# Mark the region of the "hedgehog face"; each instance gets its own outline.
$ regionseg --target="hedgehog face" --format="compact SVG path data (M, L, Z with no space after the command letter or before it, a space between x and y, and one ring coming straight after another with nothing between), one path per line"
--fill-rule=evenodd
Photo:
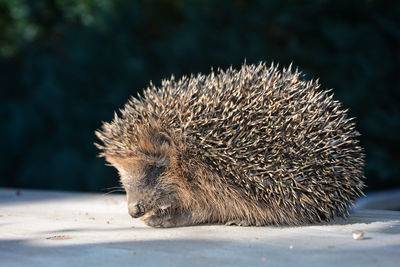
M119 171L121 182L127 194L128 206L129 214L134 218L141 217L150 212L164 211L166 209L174 207L174 203L177 198L178 187L176 181L175 183L170 161L171 155L173 151L171 143L166 141L165 135L161 141L158 134L149 136L142 136L139 140L135 156L125 157L106 156L107 160Z

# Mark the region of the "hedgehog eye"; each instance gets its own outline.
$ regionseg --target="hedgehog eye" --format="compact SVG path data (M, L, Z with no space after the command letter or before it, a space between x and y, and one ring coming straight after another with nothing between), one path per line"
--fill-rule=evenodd
M148 174L152 176L158 177L164 170L166 168L163 166L151 166L150 165Z
M145 185L148 186L152 186L156 185L159 177L163 172L165 168L164 166L158 166L152 165L148 167L146 173L146 178L144 182Z

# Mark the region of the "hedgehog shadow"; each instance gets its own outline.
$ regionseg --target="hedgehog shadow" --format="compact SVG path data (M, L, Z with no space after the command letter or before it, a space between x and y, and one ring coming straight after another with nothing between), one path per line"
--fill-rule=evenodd
M350 215L346 217L336 217L331 221L318 223L301 225L296 227L313 226L327 226L344 225L365 224L369 224L383 222L388 222L399 221L399 217L398 214L394 214L390 211L372 210L358 210L350 213Z
M281 229L286 228L296 228L318 226L335 226L344 225L365 224L369 224L383 222L399 222L399 214L394 214L390 211L383 211L363 210L362 212L360 211L355 212L346 217L336 217L332 220L327 222L313 223L304 224L296 225L276 225L254 226L242 226L234 225L224 226L231 227L260 227L277 228ZM221 226L221 224L202 224L209 226ZM400 233L400 226L398 230L394 231ZM396 229L392 229L389 231L393 231Z

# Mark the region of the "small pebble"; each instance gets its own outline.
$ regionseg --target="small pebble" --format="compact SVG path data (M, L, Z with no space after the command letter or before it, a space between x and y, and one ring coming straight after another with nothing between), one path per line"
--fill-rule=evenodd
M289 249L293 249L293 245L291 245L290 244Z
M267 258L263 257L259 260L261 260L261 262L266 262L267 260Z
M364 232L360 230L354 230L352 233L353 238L356 240L362 240L364 237Z

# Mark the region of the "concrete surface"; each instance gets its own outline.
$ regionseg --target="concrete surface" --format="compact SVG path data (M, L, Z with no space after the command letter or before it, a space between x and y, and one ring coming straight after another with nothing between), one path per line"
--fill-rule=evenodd
M128 216L124 195L112 195L86 194L40 191L15 190L0 188L0 266L164 266L336 266L400 266L400 211L361 210L354 212L348 220L338 220L331 224L297 227L247 227L207 225L167 229L155 229L147 227L138 220L133 220ZM366 237L362 240L356 240L351 236L354 230L364 231Z

